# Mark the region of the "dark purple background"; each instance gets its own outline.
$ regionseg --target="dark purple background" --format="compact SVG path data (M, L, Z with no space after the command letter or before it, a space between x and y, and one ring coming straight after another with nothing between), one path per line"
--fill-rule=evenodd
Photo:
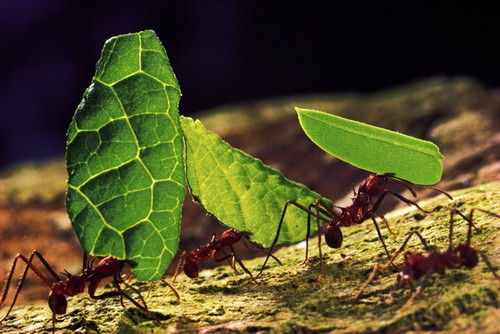
M153 28L164 43L182 88L181 113L186 114L229 103L292 94L352 91L369 92L440 74L473 76L489 87L500 87L500 21L494 9L453 3L449 5L428 5L424 3L405 5L380 2L357 2L342 5L323 2L291 3L283 2L230 2L90 1L0 1L1 66L0 85L0 167L21 161L42 159L63 155L66 129L85 88L89 85L104 42L110 36Z

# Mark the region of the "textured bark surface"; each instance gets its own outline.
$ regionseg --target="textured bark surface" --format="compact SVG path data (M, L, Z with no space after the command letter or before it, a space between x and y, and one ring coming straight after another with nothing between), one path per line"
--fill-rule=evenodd
M436 277L408 313L401 315L396 312L407 297L408 290L395 290L395 273L386 273L367 290L366 298L352 306L350 297L367 276L375 262L384 256L371 223L367 223L344 231L345 244L341 251L328 250L325 279L319 286L313 284L318 275L317 252L314 238L311 243L311 265L299 266L305 252L297 245L282 249L278 255L285 265L266 270L260 285L246 284L248 278L244 274L235 275L226 265L202 272L202 278L194 281L181 277L177 286L182 297L180 304L157 285L148 298L148 304L163 324L171 330L236 331L276 330L285 332L307 330L349 332L373 331L393 333L403 329L446 330L498 328L498 286L482 264L473 271L452 271L443 278ZM298 106L327 111L434 141L440 146L444 155L445 172L439 187L448 190L467 188L466 194L454 201L465 210L477 206L498 212L498 191L500 175L500 98L471 80L438 78L371 95L328 95L286 98L227 107L204 113L200 117L207 126L232 144L282 171L289 178L303 183L339 204L347 204L353 189L367 174L330 157L310 143L300 129L293 107ZM62 160L14 167L0 174L0 277L4 277L16 252L28 253L35 248L39 249L57 269L77 273L81 268L81 250L75 238L63 207L66 174ZM153 323L144 319L134 309L124 310L117 300L98 302L76 297L70 299L70 312L56 327L69 330L146 331ZM43 332L50 329L50 312L46 304L47 288L31 274L18 303L44 303L24 307L3 323L3 331ZM438 247L446 247L447 211L442 210L417 222L410 212L401 218L390 216L391 227L401 232L396 236L387 235L390 247L395 250L411 226L419 226ZM190 250L207 241L211 235L225 229L213 217L207 216L187 199L184 210L181 248ZM477 214L478 226L485 226L474 238L474 244L487 251L493 263L499 264L498 220ZM246 262L253 272L259 268L260 261ZM243 248L240 253L244 257L260 254ZM422 198L436 195L432 191L424 190L418 194ZM399 203L388 201L384 209L388 211ZM465 225L460 223L458 233L462 238ZM467 187L487 183L478 189Z
M340 250L324 249L324 279L318 284L319 268L317 243L311 239L309 262L305 265L300 264L304 256L304 243L282 248L274 254L284 263L280 266L272 262L259 279L259 284L254 284L244 272L235 273L226 265L203 271L198 279L190 279L182 274L175 283L182 300L177 301L169 289L157 282L150 291L147 284L132 281L134 287L141 290L153 315L160 321L159 325L148 319L131 305L121 308L118 298L95 302L86 296L70 298L70 312L56 324L60 333L83 332L147 333L154 332L201 332L205 333L236 332L270 332L399 333L408 331L469 332L496 333L499 325L498 298L500 284L482 261L474 270L450 270L444 276L434 275L428 282L424 291L404 313L398 311L411 295L410 288L400 289L396 287L396 271L386 269L368 288L357 303L353 298L369 274L374 263L385 260L384 253L372 224L366 223L344 229L344 245ZM443 196L421 202L425 210L438 208L434 214L424 215L413 208L404 208L387 215L393 230L398 234L383 233L389 248L395 252L411 228L418 228L431 246L447 248L449 210L444 206L454 206L465 212L474 206L500 212L500 181L487 184L454 192L452 202ZM51 329L50 312L46 304L16 309L3 325L2 332L27 332L40 333ZM493 263L500 262L500 239L498 233L498 218L476 212L474 222L479 231L473 234L473 246L484 251ZM464 242L468 224L458 218L455 228L455 243ZM263 261L259 258L244 262L254 274L258 271ZM421 251L422 247L415 237L407 250Z

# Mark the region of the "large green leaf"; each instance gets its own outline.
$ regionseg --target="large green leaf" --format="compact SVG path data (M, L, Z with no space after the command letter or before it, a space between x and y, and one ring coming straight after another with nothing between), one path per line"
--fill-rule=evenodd
M296 108L301 126L310 139L321 148L332 155L357 167L376 173L394 173L399 177L415 184L430 185L440 181L442 173L442 156L437 146L431 142L423 140L385 129L319 111Z
M66 205L75 231L84 249L92 255L107 255L132 261L134 275L140 280L153 280L161 277L177 251L178 246L181 209L185 192L182 134L178 116L178 104L181 92L163 46L153 31L144 31L137 33L117 36L106 41L91 85L86 91L69 127L66 154L66 162L69 175Z
M276 233L282 210L287 200L293 200L306 206L312 203L321 196L302 185L286 179L280 172L264 164L259 160L239 150L232 147L215 134L207 130L200 121L194 121L190 118L180 117L186 144L186 160L188 183L192 194L199 204L216 217L224 224L247 234L250 240L264 247L270 246ZM306 221L307 214L294 206L290 206L286 215L278 244L294 242L304 240L306 233Z

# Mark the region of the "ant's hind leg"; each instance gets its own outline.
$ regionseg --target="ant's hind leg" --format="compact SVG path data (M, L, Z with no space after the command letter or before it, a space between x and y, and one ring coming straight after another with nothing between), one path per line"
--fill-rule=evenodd
M356 301L360 298L364 291L368 286L375 278L377 273L384 270L389 266L390 262L388 262L384 264L380 263L376 263L373 268L372 273L371 271L370 275L354 298L355 302Z
M403 313L410 307L413 302L423 291L425 287L425 284L427 280L429 275L428 275L423 278L421 282L413 292L409 299L408 299L405 303L398 311L398 313L402 314Z
M500 282L500 277L496 272L495 268L494 267L487 257L484 253L483 251L479 251L479 253L481 256L481 257L485 263L488 268L492 273L496 279L496 280Z

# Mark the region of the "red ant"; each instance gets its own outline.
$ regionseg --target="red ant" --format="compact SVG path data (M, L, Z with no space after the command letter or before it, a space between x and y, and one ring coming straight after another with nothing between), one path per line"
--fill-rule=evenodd
M199 271L198 264L213 258L215 262L219 262L233 259L233 262L230 262L231 267L236 271L236 267L233 265L235 260L250 277L253 282L257 283L254 277L237 256L233 245L240 241L243 241L241 233L233 229L228 229L222 233L220 239L214 234L207 244L201 246L195 250L190 252L183 251L181 254L181 259L177 267L173 280L174 282L181 269L182 268L187 277L194 278L198 277ZM280 265L281 263L276 257L272 256ZM230 252L226 253L225 249L229 248Z
M405 180L401 179L390 173L385 174L374 174L365 179L360 185L357 192L355 190L352 204L346 207L332 206L320 199L306 207L292 200L287 201L284 207L278 226L277 232L267 257L257 277L261 274L279 238L280 231L288 206L293 205L308 213L306 239L306 253L304 263L308 260L308 239L310 235L311 217L315 217L318 230L320 220L327 223L324 234L327 245L332 248L341 248L343 237L340 227L344 227L359 224L368 219L371 218L375 226L379 239L383 246L388 257L390 256L375 218L380 217L391 233L392 233L384 216L378 212L379 208L388 193L400 200L409 205L413 205L423 212L428 213L433 212L424 210L415 202L389 189L388 184L396 184L401 185L408 189L415 198L416 193L412 187L415 185ZM321 249L321 235L318 233L318 244L320 260L320 276L318 280L321 280L323 271L323 265ZM451 199L453 198L446 192L431 186L421 186L438 191Z
M472 217L475 209L496 217L500 219L500 215L481 209L475 208L470 210L469 218L456 209L450 208L449 237L449 244L447 249L443 251L428 246L425 240L419 232L415 230L411 232L389 262L375 265L371 274L358 293L355 297L356 301L360 297L365 289L374 279L378 271L381 271L387 268L405 248L411 237L415 235L419 238L425 249L425 252L406 252L404 255L404 261L398 274L397 284L399 288L407 284L413 286L413 282L417 280L422 279L419 285L406 303L399 309L402 313L413 301L417 297L422 293L426 281L432 274L437 273L444 276L446 269L456 269L461 268L472 269L478 264L480 255L485 263L496 279L500 281L500 277L496 273L491 263L483 252L470 246L472 235L472 228L477 230L472 221ZM468 222L468 229L466 243L462 243L457 246L453 246L453 229L454 221L453 219L455 214L460 215L464 220Z
M95 261L89 261L86 253L84 252L82 272L76 276L64 271L63 275L67 278L61 278L37 250L33 250L28 258L19 253L15 257L0 299L0 306L5 302L8 293L11 280L18 260L24 261L26 266L17 286L14 297L7 312L4 317L0 319L0 323L8 317L16 301L27 275L29 269L46 285L51 289L48 299L48 303L52 313L52 329L55 333L55 327L56 315L67 313L67 303L66 296L73 296L84 292L85 288L88 282L88 293L91 298L96 299L103 299L116 296L120 296L120 301L124 308L123 297L130 301L146 315L150 315L146 303L138 291L124 282L120 278L120 274L126 262L109 256L101 259L94 265ZM111 277L115 291L106 292L96 296L96 290L103 279ZM33 263L35 256L40 261L55 281L51 282ZM137 293L140 299L140 303L135 300L121 289L120 283L125 284Z

